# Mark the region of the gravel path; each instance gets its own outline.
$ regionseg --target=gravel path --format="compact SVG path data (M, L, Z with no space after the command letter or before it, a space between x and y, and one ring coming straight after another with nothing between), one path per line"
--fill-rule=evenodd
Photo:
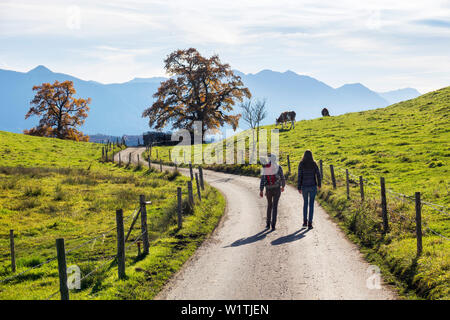
M280 199L276 231L265 230L266 200L259 197L259 179L204 170L204 178L208 183L222 192L227 199L227 209L219 225L213 233L167 284L155 299L364 299L397 299L396 293L382 283L380 289L369 289L366 283L371 274L369 265L362 257L357 247L345 238L344 234L319 205L315 203L314 229L310 230L302 229L301 209L304 201L293 186L287 186ZM128 153L132 152L132 159L136 162L138 152L142 153L146 148L128 148L121 153L122 161L128 161ZM190 175L187 169L180 169L183 174Z

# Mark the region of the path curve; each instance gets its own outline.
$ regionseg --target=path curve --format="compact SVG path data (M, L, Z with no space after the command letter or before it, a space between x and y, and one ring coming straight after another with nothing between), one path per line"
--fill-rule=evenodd
M380 289L370 289L367 285L368 278L372 275L370 266L363 258L357 247L347 239L343 233L324 210L316 202L315 207L314 224L315 228L309 231L302 228L301 210L303 201L295 188L288 185L280 200L277 227L275 231L265 230L266 200L259 197L259 178L235 175L204 170L204 178L208 183L222 192L227 201L227 209L219 225L213 233L199 248L196 252L172 278L155 299L333 299L396 299L397 295L389 287L382 283ZM144 152L146 148L129 148L121 152L121 159L128 161L128 154L132 153L132 162L137 162L137 154ZM183 174L189 175L188 169L179 169Z

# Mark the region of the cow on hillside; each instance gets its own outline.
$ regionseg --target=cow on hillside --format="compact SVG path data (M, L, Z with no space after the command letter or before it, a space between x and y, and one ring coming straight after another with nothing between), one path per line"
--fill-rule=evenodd
M284 129L284 124L289 121L291 122L291 128L295 128L295 121L296 113L293 111L288 111L281 113L281 114L276 121L276 125L281 124L283 129Z
M329 112L327 108L323 108L321 114L322 112L322 115L323 117L328 116L330 116Z

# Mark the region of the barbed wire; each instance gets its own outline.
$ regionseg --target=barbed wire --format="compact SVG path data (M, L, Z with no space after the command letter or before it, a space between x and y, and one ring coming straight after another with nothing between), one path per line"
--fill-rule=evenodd
M0 279L0 283L2 283L7 282L20 276L31 271L51 262L57 259L57 257L53 257L53 258L47 260L37 265L23 271L19 273L1 280ZM92 242L97 240L99 238L103 237L111 232L117 228L115 227L114 227L100 234L100 235L88 240L77 246L66 251L65 254L68 254L74 251L87 245ZM139 208L138 208L123 221L125 221L129 220L132 216L134 216Z
M147 233L147 231L145 231L138 236L140 237L138 237L131 243L124 249L127 250L133 245L141 239L143 235Z
M429 207L430 207L436 211L437 211L441 213L450 217L450 214L444 211L438 209L433 206L433 204L426 202L424 202L422 201L423 204Z
M0 280L0 283L3 283L18 277L32 270L39 268L44 265L49 263L57 259L57 257L53 257L37 265L30 268L19 273L9 277L2 280Z
M86 241L77 246L66 251L66 255L67 254L78 249L83 247L95 241L100 238L104 238L106 235L110 233L114 230L116 230L116 226L112 228L105 231L101 233L97 236ZM139 207L135 209L133 213L132 213L124 219L124 223L128 221L131 217L134 217L137 212L140 208L141 207Z
M445 206L425 201L421 200L421 203L430 207L436 211L437 211L445 215L450 216L450 215L447 211L441 210L435 207L447 208ZM410 196L391 190L393 189L385 188L386 192L400 196L412 202L415 202L414 196ZM378 190L382 189L376 184L372 182L365 178L363 178L363 181L367 184L365 185L370 185ZM349 169L349 176L353 177L356 181L360 178L359 177L353 174L352 174ZM343 172L347 172L346 171L345 169L338 166L334 167Z
M82 281L94 273L102 267L117 257L117 255L112 255L103 263L98 266L93 270L91 271L79 280L81 284L81 280Z
M49 300L54 297L54 296L60 292L58 289L57 291L56 291L45 299L45 300Z
M435 231L427 226L426 225L426 230L430 231L434 234L445 239L446 240L450 240L450 239L443 235Z

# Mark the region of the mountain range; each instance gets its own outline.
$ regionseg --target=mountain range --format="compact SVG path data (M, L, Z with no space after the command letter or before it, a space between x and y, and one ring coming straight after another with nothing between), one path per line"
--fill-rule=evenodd
M91 108L87 119L81 130L88 134L100 134L119 136L124 134L135 135L149 130L147 119L141 117L143 110L152 104L154 94L159 86L160 82L168 79L163 77L138 78L122 83L103 84L95 81L86 81L66 74L53 72L44 66L39 66L26 73L0 69L0 130L15 132L21 132L25 129L35 126L38 122L37 118L25 120L24 116L27 112L34 94L32 87L47 82L62 81L69 80L74 82L77 97L92 98ZM397 102L414 98L421 95L416 89L410 88L378 93L369 89L360 83L346 84L338 88L334 88L314 78L289 71L279 72L268 70L263 70L255 74L247 74L234 70L242 78L244 85L250 89L253 98L265 98L268 113L267 117L262 124L269 124L274 122L276 118L281 112L293 110L297 115L297 120L315 118L321 116L320 111L324 106L329 110L331 115L337 115L352 112L384 107ZM239 108L235 107L235 113L239 113ZM246 128L245 124L241 122L240 126Z

